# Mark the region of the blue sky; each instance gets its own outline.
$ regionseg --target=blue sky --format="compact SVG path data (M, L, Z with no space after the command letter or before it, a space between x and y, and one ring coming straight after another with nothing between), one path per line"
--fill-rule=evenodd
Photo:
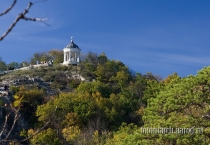
M20 21L13 30L4 40L0 42L0 55L7 64L13 61L21 62L30 59L35 52L44 52L53 49L58 49L62 50L70 41L70 37L74 36L74 41L81 49L83 54L89 51L95 52L99 54L105 52L108 58L121 61L135 71L142 73L151 72L164 78L176 71L182 77L197 73L197 71L209 65L210 59L209 55L210 37L210 1L206 0L139 0L47 0L49 1L34 4L27 15L30 17L49 18L46 22L51 25L49 26L39 22L34 22ZM19 0L17 4L10 13L0 18L0 36L4 33L20 12L25 9L29 1L27 0ZM12 0L0 0L0 11L2 11L12 3Z

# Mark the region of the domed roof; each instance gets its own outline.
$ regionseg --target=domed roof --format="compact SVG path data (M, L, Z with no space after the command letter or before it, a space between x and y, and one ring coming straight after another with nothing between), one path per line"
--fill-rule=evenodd
M73 37L71 37L71 43L66 46L65 48L79 48L73 41Z

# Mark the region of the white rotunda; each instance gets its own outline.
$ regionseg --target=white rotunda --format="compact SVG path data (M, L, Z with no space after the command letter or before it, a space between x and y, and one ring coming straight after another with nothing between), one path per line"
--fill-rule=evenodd
M69 44L63 49L64 53L64 60L63 64L66 65L72 64L77 65L80 61L80 53L81 49L73 42L73 37L71 37L71 41L70 44Z

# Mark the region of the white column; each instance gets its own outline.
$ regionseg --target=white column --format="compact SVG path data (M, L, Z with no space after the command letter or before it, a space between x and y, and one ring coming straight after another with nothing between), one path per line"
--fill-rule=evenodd
M69 61L71 61L71 51L69 51Z
M80 60L80 53L78 52L77 62L81 61Z
M68 56L67 61L69 60L69 51L68 54L67 52Z
M76 52L75 58L75 62L77 62L78 52Z
M75 57L74 61L76 62L77 52L75 52Z
M67 53L65 51L65 63L67 58Z

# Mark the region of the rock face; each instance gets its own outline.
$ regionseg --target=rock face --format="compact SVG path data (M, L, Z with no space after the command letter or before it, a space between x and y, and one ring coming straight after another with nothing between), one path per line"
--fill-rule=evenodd
M42 78L37 76L37 77L24 76L22 77L17 78L2 80L4 81L0 82L0 88L3 88L3 86L29 86L27 87L33 86L37 86L39 88L45 89L47 94L47 95L51 96L56 94L56 91L50 88L50 82L44 82ZM3 94L8 94L8 91L3 90L5 89L0 89L0 97L2 93Z
M56 92L51 89L50 89L49 85L50 84L43 81L42 78L38 77L34 77L24 76L24 77L9 79L4 80L1 82L0 83L0 133L4 129L2 135L0 135L0 139L4 139L7 135L11 128L14 120L15 115L14 110L11 109L10 104L13 100L13 92L10 90L9 89L10 86L28 86L28 87L36 85L37 86L46 90L47 94L52 95L54 95ZM21 139L20 135L19 134L23 129L27 130L28 128L28 124L26 120L24 118L19 112L20 117L17 121L13 130L9 136L8 139L16 140L17 139ZM9 115L8 120L4 128L5 121L5 116L9 114L10 112L10 117ZM9 86L6 88L5 90L5 86Z

